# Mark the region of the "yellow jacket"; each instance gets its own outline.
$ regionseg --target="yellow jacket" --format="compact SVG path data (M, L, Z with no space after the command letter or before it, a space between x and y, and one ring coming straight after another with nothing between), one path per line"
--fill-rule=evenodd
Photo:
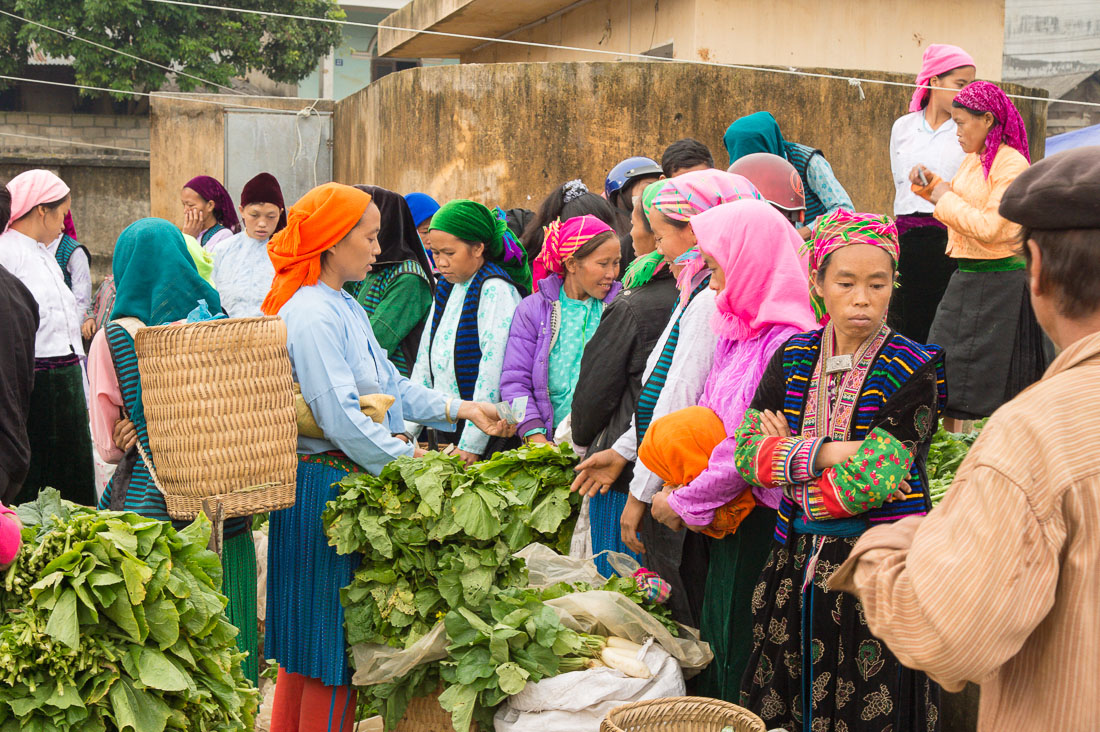
M1022 227L1001 217L998 212L999 204L1006 189L1029 165L1023 154L1003 143L996 154L988 179L984 174L980 157L977 153L967 154L951 184L952 190L941 197L934 210L934 217L949 228L947 253L950 257L964 259L998 259L1015 255Z

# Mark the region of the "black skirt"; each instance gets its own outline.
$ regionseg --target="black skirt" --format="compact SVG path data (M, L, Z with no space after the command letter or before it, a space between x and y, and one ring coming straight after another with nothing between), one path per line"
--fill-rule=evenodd
M1030 303L1027 274L1024 270L982 272L959 271L953 275L938 310L929 335L929 342L945 348L948 399L945 416L969 421L986 417L1025 388L1040 379L1052 357L1052 350L1036 319Z

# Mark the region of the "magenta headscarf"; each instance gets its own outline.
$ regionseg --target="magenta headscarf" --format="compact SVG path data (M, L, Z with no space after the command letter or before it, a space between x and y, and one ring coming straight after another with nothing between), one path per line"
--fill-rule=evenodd
M214 214L218 222L235 233L239 232L239 221L233 200L221 183L212 177L204 175L200 175L187 182L184 187L193 190L206 201L213 201L215 205Z
M653 197L650 210L658 211L670 219L678 221L687 221L707 210L725 203L748 198L763 200L762 196L753 184L743 176L713 169L686 173L664 181L661 187ZM699 256L697 248L693 248L680 257L675 263L685 265L676 281L681 291L681 304L686 304L691 292L691 282L705 267Z
M77 240L77 235L74 220L71 211L66 213L63 225L63 233L74 240Z
M609 225L591 214L572 218L564 222L552 221L545 229L543 247L536 260L545 272L564 276L564 262L590 240L596 236L613 230Z
M714 207L692 218L691 224L699 243L700 250L718 262L725 275L725 286L716 299L717 311L712 319L712 326L718 337L733 340L751 340L772 325L788 325L805 332L816 327L816 320L807 295L808 274L798 255L802 240L790 223L767 202L749 199L736 201Z
M922 67L915 80L918 87L914 92L909 107L909 112L915 112L921 110L930 91L929 83L931 78L964 66L972 66L976 67L976 63L970 55L960 47L946 44L930 44L923 53Z
M21 173L10 180L6 185L11 197L11 208L9 225L23 217L36 206L61 200L70 194L70 189L58 176L46 170L35 169Z
M955 98L955 103L977 112L990 112L996 120L987 135L984 151L981 156L985 177L988 178L993 163L1000 145L1004 143L1017 150L1030 164L1030 155L1025 124L1018 110L1005 93L996 85L986 81L975 81L963 88Z

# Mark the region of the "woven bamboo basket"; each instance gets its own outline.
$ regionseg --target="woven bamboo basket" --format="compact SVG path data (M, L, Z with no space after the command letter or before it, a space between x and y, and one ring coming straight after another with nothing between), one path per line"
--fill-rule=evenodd
M295 503L297 417L294 409L292 373L286 345L286 326L280 318L267 318L225 319L138 329L135 340L150 447L155 457L157 483L164 493L169 514L178 519L194 519L202 510L203 499L216 498L222 502L226 518L286 508Z
M765 732L766 727L761 719L742 707L717 699L697 697L672 697L631 703L612 709L601 723L600 732L719 732L730 727L735 732Z
M414 698L410 701L404 716L398 723L394 732L455 732L452 722L451 713L443 709L438 702L440 691L438 690L428 695ZM479 732L477 723L471 723L470 732Z

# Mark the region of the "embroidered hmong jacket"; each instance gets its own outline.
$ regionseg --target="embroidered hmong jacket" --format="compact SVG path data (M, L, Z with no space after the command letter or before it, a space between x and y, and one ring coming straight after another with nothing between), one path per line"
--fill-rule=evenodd
M821 472L813 470L817 451L829 437L803 438L807 419L807 402L813 402L811 386L821 349L822 330L794 335L776 353L765 372L738 434L737 467L748 482L763 487L783 487L785 495L779 506L776 539L785 543L792 521L799 517L813 521L858 517L872 524L925 513L931 508L925 464L928 450L947 399L943 349L933 345L921 345L891 330L868 363L865 379L847 406L850 414L845 440L863 442L856 454L844 463ZM767 437L760 429L760 413L767 409L784 415L793 438ZM888 501L905 480L912 489L904 499Z

